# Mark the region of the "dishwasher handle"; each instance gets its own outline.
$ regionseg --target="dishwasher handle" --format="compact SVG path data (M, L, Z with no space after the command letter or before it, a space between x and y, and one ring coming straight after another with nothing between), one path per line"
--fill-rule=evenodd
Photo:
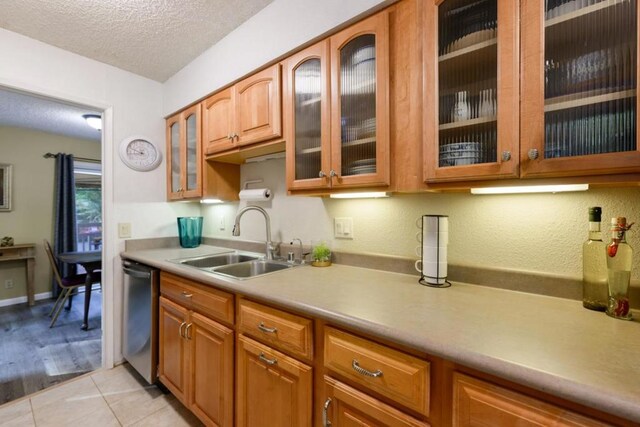
M123 270L125 274L129 275L136 278L147 279L151 278L151 272L146 271L141 271L128 268L123 266Z

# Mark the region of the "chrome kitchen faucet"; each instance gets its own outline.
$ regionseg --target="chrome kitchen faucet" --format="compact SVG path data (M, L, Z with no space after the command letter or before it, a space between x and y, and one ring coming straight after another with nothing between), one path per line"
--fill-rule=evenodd
M244 213L250 210L255 210L263 214L265 219L266 227L266 256L267 260L273 260L273 254L275 250L271 239L270 218L267 212L263 208L256 206L247 206L239 211L235 219L234 226L232 232L232 236L240 236L240 220Z

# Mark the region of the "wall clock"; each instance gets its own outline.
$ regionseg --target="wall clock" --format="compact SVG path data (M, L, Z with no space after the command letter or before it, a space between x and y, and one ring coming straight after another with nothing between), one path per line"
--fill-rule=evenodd
M162 160L162 154L155 143L144 137L131 137L125 139L120 143L119 150L119 155L125 165L134 170L141 171L150 171L158 167Z

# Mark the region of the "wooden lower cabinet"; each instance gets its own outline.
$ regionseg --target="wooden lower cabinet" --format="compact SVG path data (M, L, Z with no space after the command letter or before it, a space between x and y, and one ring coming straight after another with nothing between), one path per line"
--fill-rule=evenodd
M187 343L182 335L182 331L186 326L188 318L188 310L160 296L159 309L159 364L158 375L160 380L171 392L175 396L183 403L186 399L186 385L187 379L185 370L187 358Z
M208 427L312 427L314 420L323 427L375 426L380 427L473 426L559 426L582 427L613 425L637 425L622 419L485 375L434 357L429 358L390 346L326 325L322 320L304 317L247 300L241 297L163 273L161 277L161 294L159 306L159 380Z
M520 427L537 426L603 426L607 425L561 408L492 384L455 372L453 376L453 426L488 426L499 427L516 426Z
M161 297L160 302L160 333L159 377L162 383L207 426L233 427L233 358L234 334L232 330L212 320Z
M237 350L236 417L237 427L310 427L312 423L312 393L313 381L312 368L267 346L263 345L240 334L238 338Z
M190 389L189 408L207 425L230 427L233 425L233 375L234 365L233 358L234 336L233 331L207 318L196 313L192 313L191 318L192 329L187 336L191 343L190 350Z
M364 426L379 427L425 427L430 425L410 416L361 392L354 389L332 378L325 376L324 387L326 399L323 406L323 426L348 427Z

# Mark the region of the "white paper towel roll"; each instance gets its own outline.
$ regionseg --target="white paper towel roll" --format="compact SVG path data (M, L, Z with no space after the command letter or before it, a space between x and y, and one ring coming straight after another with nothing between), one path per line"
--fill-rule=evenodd
M239 196L240 200L251 201L263 201L270 200L273 194L272 194L271 190L267 188L261 189L247 189L239 191Z

